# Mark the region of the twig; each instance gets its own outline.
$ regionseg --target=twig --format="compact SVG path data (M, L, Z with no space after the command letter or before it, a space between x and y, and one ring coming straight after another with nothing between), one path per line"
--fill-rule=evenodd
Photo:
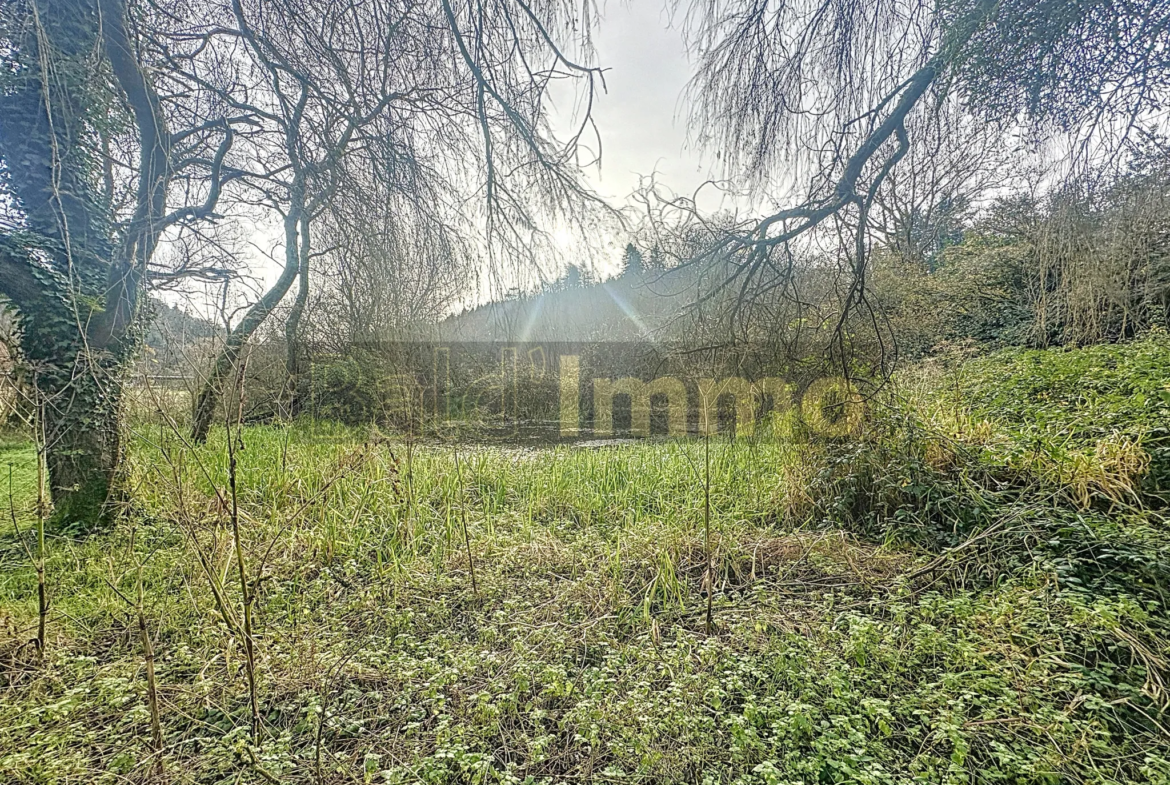
M457 442L453 447L460 494L460 517L463 537L469 563L471 581L474 595L479 596L473 556L470 544L466 515L466 503L462 469L458 453Z
M236 436L232 431L232 421L227 422L227 437L230 508L230 520L240 588L243 620L243 634L245 654L245 668L249 691L251 714L251 735L254 743L258 741L260 730L260 718L252 618L252 595L247 576L247 571L239 524L240 516L238 501L238 471L235 441L242 423L243 392L243 381L246 370L246 362L239 364L237 379Z

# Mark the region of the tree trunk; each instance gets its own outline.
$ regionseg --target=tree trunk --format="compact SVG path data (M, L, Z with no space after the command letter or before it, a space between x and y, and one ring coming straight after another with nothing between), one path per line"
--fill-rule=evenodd
M171 138L154 89L127 32L125 0L100 0L96 3L68 1L17 5L7 51L18 60L0 97L0 140L11 204L23 214L23 228L0 235L0 290L16 310L20 331L20 358L35 394L54 513L51 521L57 530L80 534L107 526L115 519L120 498L118 473L122 455L120 419L124 373L138 345L137 332L142 275L153 252L166 203ZM97 169L89 149L95 113L104 117L107 94L92 91L89 80L58 77L92 70L97 51L102 51L116 87L131 109L140 147L133 218L120 226L110 211L111 200L95 188Z
M116 519L122 499L119 472L122 456L120 417L122 381L118 375L95 370L79 376L41 406L46 464L53 507L52 529L65 534L80 534L108 529ZM47 392L43 386L39 392L43 395Z
M300 236L298 286L297 294L285 326L286 348L286 364L289 416L294 418L300 414L304 397L301 374L299 330L309 293L309 258L310 248L309 217L303 214L300 220Z
M77 328L78 320L97 321L97 317L83 310L72 297L66 281L44 268L37 270L26 251L0 241L0 279L5 283L5 293L17 303L20 343L19 361L38 412L38 438L44 452L53 507L51 527L63 533L80 534L110 526L116 517L118 472L122 455L120 417L125 368L135 344L128 337L103 348Z
M239 359L248 341L289 290L297 275L299 267L298 228L302 211L303 193L298 189L293 198L293 208L284 219L285 233L285 267L275 284L249 309L240 323L229 333L226 342L200 392L194 408L191 439L198 444L206 443L217 406L224 392L223 386Z

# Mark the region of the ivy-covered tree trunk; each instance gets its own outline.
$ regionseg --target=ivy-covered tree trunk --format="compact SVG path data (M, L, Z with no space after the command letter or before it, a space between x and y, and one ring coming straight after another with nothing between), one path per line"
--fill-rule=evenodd
M122 385L115 383L98 384L95 376L87 376L62 391L62 397L47 404L43 410L43 425L47 448L46 460L57 528L67 532L81 532L108 527L115 519L119 509L121 486L119 479L122 455L120 409Z
M18 304L20 350L18 354L26 384L36 403L38 436L43 438L50 493L54 507L52 521L56 531L77 534L107 527L114 520L118 506L116 489L122 454L120 419L124 371L134 343L130 337L100 345L97 339L78 327L80 317L96 321L96 314L80 312L77 295L66 287L67 281L28 257L27 249L14 248L10 237L0 248L0 273L12 301Z
M140 291L165 206L170 138L155 94L137 60L127 34L124 0L10 0L0 17L7 46L0 79L0 151L24 226L0 236L0 292L16 310L20 344L19 359L37 401L54 510L53 521L57 530L77 534L106 526L114 517L118 474L122 457L120 412L125 374L138 343ZM101 192L103 164L97 141L120 99L130 106L140 147L133 215L119 223L111 212L111 194Z

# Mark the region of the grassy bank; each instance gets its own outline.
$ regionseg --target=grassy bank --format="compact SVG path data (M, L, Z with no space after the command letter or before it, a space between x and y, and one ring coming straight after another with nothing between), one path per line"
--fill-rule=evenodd
M192 450L160 424L137 426L131 452L134 508L115 532L78 542L49 538L47 571L52 603L44 656L29 644L37 619L35 572L15 535L0 540L0 668L0 780L7 782L626 782L631 783L1170 782L1166 592L1170 552L1161 481L1164 416L1170 416L1170 354L1157 335L1104 357L1087 352L1005 353L955 369L921 371L872 412L861 435L835 442L810 441L796 428L780 441L645 444L602 449L513 450L410 444L382 434L311 424L249 428ZM33 451L25 445L7 445L18 524L28 533L35 494ZM155 750L140 615L152 641L160 738ZM1097 387L1079 394L1083 365L1096 374ZM253 736L253 695L261 728Z

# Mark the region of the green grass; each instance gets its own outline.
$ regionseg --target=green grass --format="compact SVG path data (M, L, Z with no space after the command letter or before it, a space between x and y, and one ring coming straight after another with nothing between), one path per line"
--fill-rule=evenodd
M30 509L36 498L36 450L30 442L16 435L8 435L0 434L0 481L3 487L0 493L4 501L5 519L4 523L6 527L11 525L9 498L11 494L16 509Z
M13 535L0 540L0 782L104 782L743 783L1164 783L1170 780L1168 639L1162 596L1168 530L1153 496L1114 501L1091 484L1086 507L1049 462L1019 458L1036 438L1028 417L999 416L970 402L995 375L954 399L952 377L940 377L872 416L865 433L840 442L711 443L713 587L705 580L703 443L660 443L591 450L460 448L462 486L451 449L316 423L244 428L238 457L242 541L254 605L262 733L252 741L230 516L226 435L220 430L206 447L190 450L159 425L138 425L130 449L134 507L115 531L80 541L50 539L48 569L52 605L46 658L27 645L36 622L35 573ZM164 748L152 753L144 661L132 599L138 563L156 654ZM34 454L27 445L7 446L23 528L35 501ZM465 515L478 587L473 592L462 527ZM707 591L713 590L715 630L706 634ZM1065 432L1055 415L1045 426L1049 444Z

